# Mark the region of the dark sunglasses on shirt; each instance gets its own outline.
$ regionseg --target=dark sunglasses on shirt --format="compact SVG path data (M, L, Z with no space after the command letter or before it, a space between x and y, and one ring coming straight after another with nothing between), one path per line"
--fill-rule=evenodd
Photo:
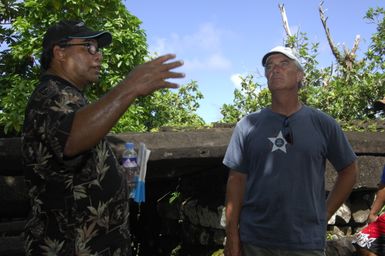
M282 128L282 132L283 136L288 144L293 144L293 136L291 127L289 122L288 117L286 117L283 122Z

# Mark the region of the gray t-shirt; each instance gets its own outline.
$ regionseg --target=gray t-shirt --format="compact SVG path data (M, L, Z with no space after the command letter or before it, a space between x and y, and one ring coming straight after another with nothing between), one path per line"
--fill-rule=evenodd
M342 130L333 118L318 110L303 105L299 111L288 117L273 112L267 108L249 115L240 120L235 128L224 158L223 163L230 168L248 175L245 194L240 219L240 231L241 241L263 247L303 250L313 250L324 249L327 223L326 216L326 206L324 182L326 159L330 161L337 171L343 169L355 160L356 156ZM290 139L285 135L290 134Z

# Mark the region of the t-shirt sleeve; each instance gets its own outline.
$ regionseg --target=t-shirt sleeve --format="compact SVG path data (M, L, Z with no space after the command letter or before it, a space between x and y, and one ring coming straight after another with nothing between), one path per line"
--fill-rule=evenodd
M327 158L331 163L337 171L340 171L355 161L357 157L352 147L345 134L337 122L333 118L327 117L329 125L328 129L328 149Z
M242 127L241 121L239 122L238 122L233 132L228 146L223 160L223 164L233 170L245 173L247 172L247 170L246 165L247 167L244 151L244 135L242 131Z

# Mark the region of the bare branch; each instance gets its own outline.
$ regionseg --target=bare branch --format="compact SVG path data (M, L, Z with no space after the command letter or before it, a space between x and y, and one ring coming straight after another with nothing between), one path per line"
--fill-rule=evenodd
M332 38L331 39L330 31L327 25L327 18L325 17L325 13L323 9L323 1L320 2L319 10L321 21L325 31L329 45L332 51L332 52L336 59L338 63L342 64L343 62L341 55L338 49L335 45Z
M349 50L344 44L343 47L343 53L341 53L335 45L331 37L329 29L327 25L327 18L325 18L325 14L323 8L323 1L321 1L320 4L319 10L321 21L323 25L327 38L328 41L333 54L339 64L340 65L349 69L353 68L353 64L357 61L355 60L356 56L356 52L359 46L360 40L360 35L356 36L352 50Z
M357 50L358 50L359 45L360 41L360 35L356 35L355 41L354 42L353 47L351 51L352 52L350 53L355 55Z
M280 10L281 15L284 28L288 37L291 37L292 35L288 22L287 16L286 13L284 6L284 4L278 4L278 6Z

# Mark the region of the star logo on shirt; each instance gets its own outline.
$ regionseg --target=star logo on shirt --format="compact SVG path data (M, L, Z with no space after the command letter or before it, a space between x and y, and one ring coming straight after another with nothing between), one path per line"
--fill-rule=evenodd
M280 131L278 135L276 137L272 137L268 138L273 144L273 147L271 152L273 152L277 150L280 150L286 153L286 145L288 144L284 137L283 138L282 131Z

